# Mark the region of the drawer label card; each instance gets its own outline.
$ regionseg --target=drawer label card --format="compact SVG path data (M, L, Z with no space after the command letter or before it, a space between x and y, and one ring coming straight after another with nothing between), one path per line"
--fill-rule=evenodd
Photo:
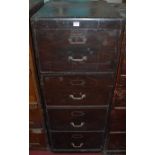
M80 22L79 21L75 21L74 23L73 21L73 26L75 27L79 27L80 26Z

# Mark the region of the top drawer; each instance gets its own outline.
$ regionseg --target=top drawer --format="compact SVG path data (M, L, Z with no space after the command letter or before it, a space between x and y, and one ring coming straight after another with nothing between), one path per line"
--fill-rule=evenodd
M89 18L83 18L85 19L79 18L81 19L76 18L72 19L66 18L61 19L61 18L56 19L52 18L52 20L48 18L44 19L34 20L32 18L31 23L34 28L43 29L61 29L59 28L68 29L75 29L79 28L81 29L88 28L92 28L109 29L121 29L122 22L120 20L116 19L111 19L113 20L107 19L99 19L93 18L95 19Z
M39 49L47 50L45 49L47 48L51 48L49 49L54 50L66 47L67 46L74 46L78 45L78 47L81 46L85 45L87 47L92 46L90 47L98 48L102 47L103 48L114 48L116 45L119 34L119 31L117 30L110 30L84 29L75 29L71 30L59 29L42 30L38 29L34 32L36 33L36 37Z
M35 30L36 36L36 44L37 54L39 59L39 63L41 72L59 72L63 71L82 72L88 71L92 72L103 71L111 71L115 70L116 63L118 54L117 50L118 34L118 30L105 30L89 29L81 30L77 29L73 30L56 29L54 30Z

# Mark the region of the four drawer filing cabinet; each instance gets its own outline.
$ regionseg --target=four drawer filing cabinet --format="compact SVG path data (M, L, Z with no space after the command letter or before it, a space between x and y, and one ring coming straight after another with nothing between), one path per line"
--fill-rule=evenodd
M100 151L104 149L105 137L108 118L114 92L116 77L120 54L120 42L124 25L124 21L117 11L102 0L96 1L88 1L82 2L67 0L69 1L54 1L46 3L31 19L31 24L33 35L33 41L36 61L41 93L44 107L49 139L53 151L81 152L88 151Z

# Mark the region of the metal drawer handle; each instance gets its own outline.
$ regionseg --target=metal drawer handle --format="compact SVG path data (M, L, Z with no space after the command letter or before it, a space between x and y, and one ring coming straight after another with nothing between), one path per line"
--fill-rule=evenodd
M84 116L86 114L82 111L73 111L72 113L71 111L71 116Z
M68 56L68 60L75 62L82 62L87 60L87 56L84 56L80 59L73 58L72 56Z
M73 148L81 148L84 144L85 143L81 143L78 145L76 145L72 142L71 144Z
M85 44L87 40L86 37L82 36L73 36L68 39L68 40L70 44Z
M81 134L73 134L72 137L74 139L82 139L83 137L83 135Z
M81 96L80 97L76 97L72 94L69 95L70 98L74 100L84 100L82 99L86 98L86 94L81 94L80 92Z
M80 124L75 124L74 122L70 122L71 125L75 128L80 128L84 126L85 122L81 122Z
M85 81L83 80L73 80L69 83L72 85L84 85L85 83Z

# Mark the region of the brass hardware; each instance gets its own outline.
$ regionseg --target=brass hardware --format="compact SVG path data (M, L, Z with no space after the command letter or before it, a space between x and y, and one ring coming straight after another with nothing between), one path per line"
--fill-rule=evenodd
M83 143L78 144L80 145L75 145L75 143L73 141L71 144L73 148L80 148L85 144Z
M73 80L69 83L72 85L84 85L85 83L85 81L83 80Z
M75 124L74 122L70 122L71 125L75 128L80 128L84 126L85 122L81 122L80 124Z
M71 116L82 116L86 114L82 111L73 111L72 113L71 111Z
M83 56L81 59L79 58L80 59L76 58L71 57L73 56L68 56L68 60L75 62L82 62L87 60L87 56Z
M75 36L77 35L73 36L75 35L71 36L68 40L70 44L85 44L87 40L85 36L81 36L79 35Z
M72 137L74 139L79 139L83 138L83 135L81 134L73 134Z
M77 97L72 94L69 95L70 98L74 100L84 100L82 99L86 98L86 94L82 94L80 93L81 96L79 97Z

